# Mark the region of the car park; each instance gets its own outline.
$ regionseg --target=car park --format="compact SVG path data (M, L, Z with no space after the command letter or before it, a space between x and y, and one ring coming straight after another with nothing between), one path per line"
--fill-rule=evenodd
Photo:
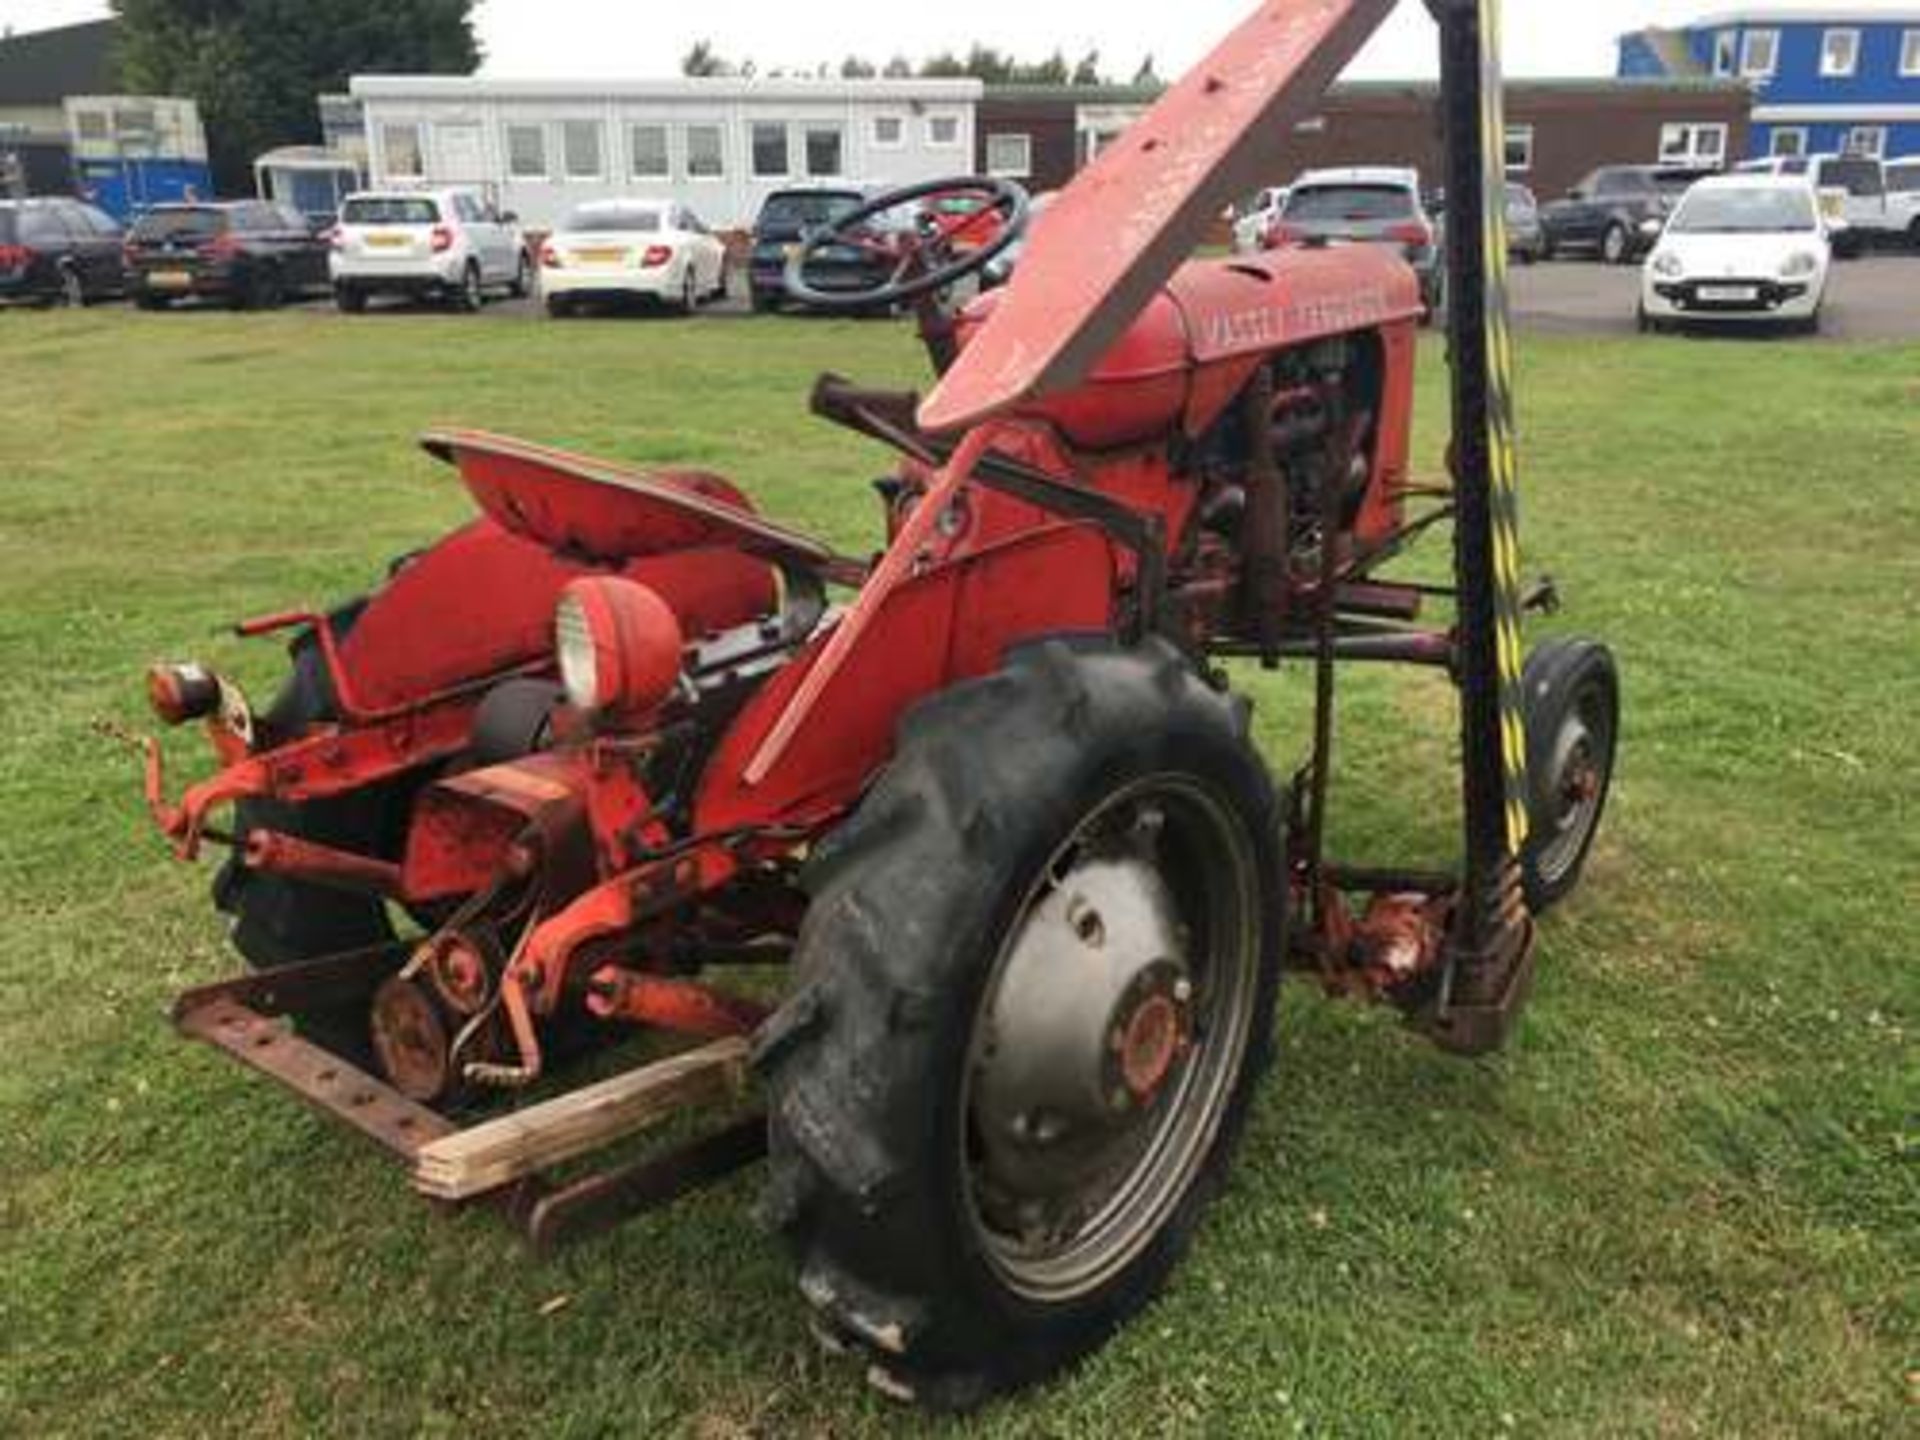
M688 207L671 201L634 199L588 202L569 212L540 248L540 286L548 313L559 318L586 304L641 299L670 306L691 315L702 301L725 297L729 283L729 264L725 246Z
M1359 242L1397 246L1419 280L1421 300L1429 317L1439 308L1444 281L1436 229L1424 208L1417 171L1398 167L1354 167L1306 171L1295 180L1277 217L1269 225L1262 243L1267 250Z
M1736 174L1701 181L1685 194L1643 269L1639 319L1643 331L1694 321L1784 324L1811 334L1819 327L1830 262L1830 245L1812 187L1801 178Z
M1904 236L1911 249L1920 250L1920 155L1888 161L1884 166L1888 228L1891 233Z
M124 250L127 289L140 308L159 309L188 298L210 298L237 308L274 308L288 298L325 289L327 281L327 246L297 210L265 200L157 205L140 216L127 234Z
M1646 254L1658 239L1674 203L1692 182L1708 172L1643 165L1613 165L1596 168L1561 198L1540 207L1544 259L1572 252L1593 253L1608 264L1625 264Z
M489 291L523 297L532 290L532 263L515 216L498 212L490 202L465 189L363 191L349 196L342 202L339 221L333 230L329 272L337 307L352 314L363 310L373 295L393 295L449 303L468 311L480 309Z
M1251 253L1260 249L1264 235L1284 205L1288 194L1288 186L1262 188L1237 213L1232 226L1232 247L1235 253Z
M1505 208L1509 256L1523 264L1533 265L1544 256L1545 240L1537 199L1529 188L1516 182L1507 182ZM1444 218L1446 199L1443 189L1427 193L1424 203L1437 235L1444 241Z
M75 199L48 198L0 201L0 300L81 306L95 299L124 294L121 226L103 211Z

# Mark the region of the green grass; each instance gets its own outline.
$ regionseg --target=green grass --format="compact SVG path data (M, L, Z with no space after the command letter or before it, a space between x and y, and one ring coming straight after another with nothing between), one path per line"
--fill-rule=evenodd
M1913 934L1920 884L1920 348L1525 340L1521 350L1529 565L1554 572L1570 604L1561 625L1608 638L1625 672L1624 770L1585 890L1545 927L1537 998L1511 1051L1481 1064L1444 1058L1378 1012L1327 1003L1297 984L1282 1007L1283 1058L1260 1099L1235 1179L1165 1298L1076 1373L983 1415L982 1434L1890 1435L1913 1424L1920 1358L1920 1067ZM428 422L463 421L638 460L690 460L730 472L777 514L855 548L874 543L880 451L806 418L805 387L820 367L887 382L921 375L904 329L875 323L532 323L104 313L0 317L0 908L0 1433L856 1436L921 1427L812 1349L782 1257L754 1225L746 1177L541 1266L491 1216L435 1217L375 1153L218 1057L172 1038L161 1012L172 991L232 970L199 873L170 862L144 821L129 760L90 731L98 717L139 724L142 666L191 652L267 687L278 653L222 637L225 618L349 593L466 512L459 487L408 444ZM1447 697L1428 682L1374 673L1353 682L1344 715L1337 838L1356 852L1444 859L1450 843ZM1257 681L1264 735L1289 767L1300 728L1298 683ZM1439 350L1427 351L1420 459L1438 459Z

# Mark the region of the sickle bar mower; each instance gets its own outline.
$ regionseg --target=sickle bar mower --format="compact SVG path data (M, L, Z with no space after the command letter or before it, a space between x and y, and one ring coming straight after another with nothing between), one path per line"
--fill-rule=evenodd
M882 1387L955 1407L1044 1375L1096 1345L1159 1287L1226 1164L1271 1044L1280 972L1399 1007L1422 1034L1465 1054L1501 1045L1529 991L1537 917L1577 882L1605 802L1617 733L1617 679L1603 646L1555 640L1522 657L1519 564L1493 0L1438 0L1447 145L1453 439L1444 483L1415 480L1409 455L1420 293L1397 255L1364 246L1181 263L1220 204L1285 164L1284 138L1390 8L1389 0L1270 0L1038 217L1013 284L950 311L939 297L990 261L1029 219L1018 188L976 176L882 196L802 241L788 285L816 305L914 305L938 382L926 397L823 377L813 410L899 453L883 495L887 548L870 566L766 519L725 479L692 470L645 471L472 430L425 437L470 492L481 518L408 561L362 601L245 626L292 631L290 677L265 710L200 666L159 666L148 685L164 722L205 721L220 769L174 800L149 741L148 800L179 855L230 846L215 892L251 973L180 997L176 1023L396 1152L435 1201L498 1203L547 1247L768 1154L764 1212L789 1245L820 1334L866 1355ZM1338 676L1351 663L1421 665L1452 679L1460 697L1460 852L1419 870L1352 863L1326 846ZM1233 677L1254 664L1313 675L1313 747L1288 788L1270 778ZM582 1177L581 1158L695 1105L733 1113L693 1143ZM999 217L994 239L958 247L942 229L869 223L929 191L971 195ZM825 245L885 250L890 280L852 297L812 289L808 262ZM1393 563L1428 531L1454 536L1451 584L1397 578ZM595 1049L602 1079L569 1084Z

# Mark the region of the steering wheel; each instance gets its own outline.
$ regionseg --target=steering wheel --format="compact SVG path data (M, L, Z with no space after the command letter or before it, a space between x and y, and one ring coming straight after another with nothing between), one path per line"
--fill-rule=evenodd
M856 310L896 305L939 291L980 270L1013 243L1026 225L1030 203L1026 190L1011 181L995 177L967 176L929 181L883 191L825 225L806 232L788 256L783 277L784 288L792 298L815 308ZM806 282L806 267L831 247L856 250L877 261L888 277L879 284L860 289L822 290ZM937 195L980 195L986 203L949 226L923 211L911 228L873 231L866 227L877 215ZM953 247L971 231L984 231L990 217L999 217L999 232L975 248L960 253Z

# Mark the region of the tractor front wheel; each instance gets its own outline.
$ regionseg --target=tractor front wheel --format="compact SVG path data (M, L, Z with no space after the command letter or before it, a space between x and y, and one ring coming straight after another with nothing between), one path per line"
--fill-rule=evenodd
M768 1083L771 1162L766 1211L796 1252L801 1290L828 1341L865 1351L877 1386L939 1408L963 1408L1047 1374L1098 1344L1160 1288L1225 1172L1256 1077L1269 1062L1285 888L1277 794L1247 735L1247 706L1211 688L1171 646L1075 647L1055 642L1018 650L999 674L958 686L919 707L903 724L898 753L852 818L817 850L805 880L813 896L796 955L796 991L758 1036L757 1060Z
M1529 796L1529 837L1521 852L1523 884L1529 907L1538 916L1558 903L1577 886L1609 795L1617 745L1620 703L1618 673L1610 650L1591 640L1555 639L1540 646L1528 657L1523 672Z

